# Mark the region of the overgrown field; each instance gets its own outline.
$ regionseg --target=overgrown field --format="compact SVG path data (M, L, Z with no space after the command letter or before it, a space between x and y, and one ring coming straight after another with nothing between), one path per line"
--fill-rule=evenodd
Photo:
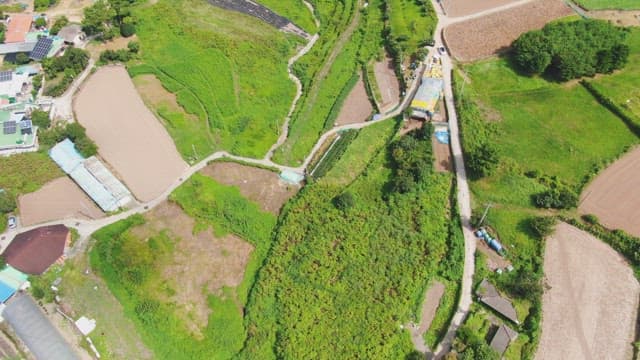
M312 0L321 23L320 38L313 48L294 65L294 70L302 82L304 91L291 120L288 140L275 152L274 161L290 165L299 165L323 132L331 128L343 100L339 94L348 94L348 90L355 84L354 75L361 70L361 65L378 54L382 47L382 32L383 26L380 0L369 1L369 6L364 9L358 9L358 0L335 1L329 0ZM353 21L357 21L355 30L349 37L346 30Z
M192 231L195 235L212 227L216 237L220 238L227 234L234 234L246 240L254 246L241 283L236 287L226 286L214 294L205 288L196 291L195 297L202 291L210 311L205 327L193 328L194 319L190 316L185 317L182 307L167 299L186 289L187 284L175 283L165 278L167 268L174 265L176 249L184 239L177 238L173 229L150 234L146 239L139 234L137 228L151 220L139 214L99 230L93 236L97 241L91 252L91 266L105 279L111 291L123 306L126 316L133 320L144 342L158 359L228 359L241 349L246 332L242 319L244 306L258 268L265 257L271 242L272 232L276 224L276 217L260 210L258 205L243 198L236 187L222 186L207 176L196 174L171 195L171 199L180 205L186 214L196 221ZM215 271L223 272L229 269L221 268Z
M392 359L403 358L413 350L408 333L400 328L420 308L427 283L442 269L450 267L456 272L456 261L447 260L452 253L448 253L451 175L435 173L430 167L431 143L429 135L416 134L408 136L379 151L359 152L357 156L371 159L365 170L345 188L331 181L331 171L320 181L308 185L284 210L270 255L250 296L246 322L249 336L241 357L254 359L293 358L349 358ZM351 144L337 166L357 149L369 148L366 141L380 144L380 140L362 133ZM413 188L404 188L400 180L415 181ZM385 126L381 125L373 131L383 135Z
M621 120L596 101L586 89L578 84L565 85L550 83L541 78L519 76L502 58L472 64L463 67L464 77L458 71L455 78L456 103L461 121L464 149L467 162L473 164L499 163L495 168L488 164L485 176L475 174L475 180L470 183L476 215L489 203L493 204L486 221L496 230L516 271L496 277L497 285L515 299L516 309L524 309L519 330L530 341L524 345L520 340L516 348L507 353L508 358L532 358L539 331L542 260L543 243L532 227L534 217L550 214L549 210L543 210L538 206L566 208L565 212L571 213L582 187L602 166L628 149L637 139Z
M301 40L293 36L289 36L252 17L214 7L203 0L180 0L176 1L160 0L156 5L134 8L138 22L136 26L141 48L142 63L129 68L131 76L148 73L153 73L159 78L165 88L177 95L177 101L189 113L197 115L197 121L178 113L158 111L184 159L195 160L202 158L218 149L224 149L239 155L261 157L277 139L279 128L287 113L296 89L287 76L287 60Z
M433 36L433 32L437 23L436 15L429 1L403 0L386 0L386 14L388 20L390 47L400 54L396 54L396 60L403 60L405 56L410 57L415 54L419 48L424 46Z
M583 7L589 10L612 9L629 10L640 9L640 3L636 0L573 0L577 3Z
M317 26L314 22L311 12L306 6L302 0L259 0L258 2L272 10L278 14L287 18L310 34L314 34L317 30Z
M50 158L46 152L33 152L13 155L8 157L0 157L0 189L3 189L15 196L36 191L43 185L56 178L64 175L57 165Z
M638 85L640 82L640 29L636 28L630 28L632 29L627 38L627 43L630 48L630 54L628 63L623 69L611 75L598 77L597 79L588 81L598 90L613 101L619 108L626 112L634 119L636 124L640 125L640 88Z

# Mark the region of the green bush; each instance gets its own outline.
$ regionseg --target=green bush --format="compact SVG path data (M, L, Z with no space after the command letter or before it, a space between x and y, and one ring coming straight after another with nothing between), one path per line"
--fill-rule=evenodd
M13 211L17 208L17 204L15 199L11 194L4 190L0 192L0 213L9 213Z
M135 25L130 23L124 23L120 25L120 34L124 37L129 37L135 34L136 28L135 30Z
M394 175L391 181L391 188L395 191L401 193L406 193L412 190L415 185L424 181L431 173L433 169L433 153L431 141L431 135L433 131L433 127L430 123L426 123L421 129L415 130L409 133L392 143L389 150L394 169Z
M536 217L530 220L530 226L533 233L538 239L543 239L552 234L554 230L557 223L557 219L552 216L543 216L539 217Z
M33 122L33 124L39 127L41 131L49 128L51 124L51 121L49 117L49 113L48 112L36 109L31 112L31 119Z
M355 202L355 200L352 193L351 193L347 191L337 196L333 199L333 203L336 208L340 210L345 211L349 209L354 206Z
M60 30L65 26L69 24L69 20L66 16L62 16L57 19L51 27L49 31L51 35L57 35Z
M596 215L590 214L585 214L581 216L582 220L591 225L595 225L599 224L599 220Z
M40 144L45 147L51 147L68 137L72 141L73 141L78 151L85 157L89 157L97 154L97 146L86 134L84 127L76 122L64 124L59 124L39 133Z

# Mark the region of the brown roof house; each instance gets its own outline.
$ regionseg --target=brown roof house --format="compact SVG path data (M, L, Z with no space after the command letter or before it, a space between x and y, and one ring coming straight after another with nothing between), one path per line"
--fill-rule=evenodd
M501 355L505 352L510 343L516 339L518 335L518 333L506 325L502 324L498 328L491 341L490 346L497 352Z
M32 15L28 14L14 14L9 17L7 27L5 34L5 43L17 43L24 42L27 34L30 30L33 19Z
M501 296L495 287L484 278L480 284L476 293L480 301L497 312L501 315L517 324L519 324L516 311L510 300Z
M37 228L18 234L4 251L3 255L7 263L13 267L27 274L39 275L46 271L50 266L56 262L62 262L64 258L64 250L71 240L71 234L68 228L63 225L51 225Z

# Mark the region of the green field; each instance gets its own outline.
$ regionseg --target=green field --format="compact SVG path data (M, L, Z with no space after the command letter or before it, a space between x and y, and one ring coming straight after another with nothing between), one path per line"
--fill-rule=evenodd
M408 333L400 329L400 325L408 322L420 307L428 281L437 274L440 262L448 257L449 196L451 175L431 173L410 191L402 194L390 190L389 182L394 170L388 162L386 150L379 152L374 149L368 153L358 152L359 156L372 159L364 171L345 187L331 182L331 170L321 181L306 186L298 196L285 207L270 256L261 271L247 308L247 324L252 329L241 358L257 359L290 358L294 359L317 358L345 359L349 358L390 359L403 358L413 350ZM336 167L355 152L376 146L365 143L367 139L374 144L380 144L380 140L369 136L375 133L385 133L381 124L377 129L361 133L352 143ZM353 194L354 204L340 211L332 202L334 197L343 193ZM421 140L418 151L430 153L431 140ZM349 182L350 174L337 183Z
M8 157L0 157L0 188L11 193L16 196L38 190L41 186L54 179L64 175L57 165L52 161L46 153L40 152L32 152L13 155Z
M574 0L576 3L589 10L617 9L622 10L633 10L640 9L640 3L636 0Z
M519 76L503 59L494 59L463 66L464 77L456 73L456 100L462 127L463 147L471 147L478 137L485 137L498 151L500 164L493 174L470 183L475 214L481 212L488 203L494 204L488 214L487 221L497 232L516 270L513 274L505 275L495 279L499 288L506 290L512 289L518 272L537 278L542 277L542 243L531 233L530 220L534 217L550 213L534 207L532 196L546 190L545 186L539 179L545 176L554 177L561 183L578 192L600 167L618 156L639 141L621 120L599 104L585 88L576 83L568 84L550 83L540 78ZM529 343L518 342L517 347L522 350L507 352L508 359L529 358L537 344L538 327L522 325L519 330L529 338ZM534 304L525 324L536 324L539 320L539 298L522 298L511 294L517 307L528 308Z
M276 223L276 216L261 211L258 206L242 197L237 188L220 185L207 176L196 174L171 194L171 199L179 204L189 216L197 221L192 232L197 233L212 227L217 237L232 233L245 239L255 247L251 255L241 284L236 288L224 287L221 293L210 293L202 289L207 296L210 312L207 325L195 332L189 317L185 318L179 306L165 299L180 290L181 284L175 284L162 278L162 270L173 262L173 249L180 240L170 230L152 234L147 239L141 238L134 230L149 220L139 214L99 230L93 236L97 241L90 254L92 268L100 274L123 307L125 315L135 323L137 330L147 347L160 359L228 359L241 349L246 333L242 317L242 310L259 266L265 258L271 242L271 235Z
M640 29L633 27L627 39L627 43L630 47L630 54L628 63L622 70L618 71L611 75L598 77L594 80L590 81L595 87L608 97L621 108L629 112L635 119L638 124L640 124L640 88L638 85L640 82Z
M312 34L316 33L317 29L310 11L305 5L302 0L259 0L258 2L282 16L287 18L307 32L307 33Z
M378 54L382 47L382 14L379 7L380 0L371 1L365 10L356 10L356 0L346 0L342 2L324 0L314 2L321 21L321 37L308 54L304 56L295 64L294 69L303 84L304 92L291 119L288 140L274 153L274 161L290 165L300 165L322 133L332 127L334 116L337 116L344 97L338 94L348 95L347 90L355 84L352 80L363 64ZM350 37L339 39L339 34L343 32L351 22L357 11L361 12L359 16L358 27Z
M197 121L190 119L183 114L158 111L183 157L188 160L200 159L216 150L224 149L236 154L261 158L276 139L294 95L295 86L287 77L287 60L302 39L292 36L288 36L258 19L238 13L215 8L203 0L182 0L174 1L162 0L155 5L135 7L137 33L141 45L142 63L130 67L131 76L146 73L153 73L159 78L165 88L177 95L177 99L187 112L197 115Z

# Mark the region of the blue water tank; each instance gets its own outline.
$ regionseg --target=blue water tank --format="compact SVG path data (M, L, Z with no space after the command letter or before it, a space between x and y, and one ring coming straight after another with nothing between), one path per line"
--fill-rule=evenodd
M488 242L488 244L491 248L500 253L502 250L502 246L497 240L493 239L490 239L492 240Z

